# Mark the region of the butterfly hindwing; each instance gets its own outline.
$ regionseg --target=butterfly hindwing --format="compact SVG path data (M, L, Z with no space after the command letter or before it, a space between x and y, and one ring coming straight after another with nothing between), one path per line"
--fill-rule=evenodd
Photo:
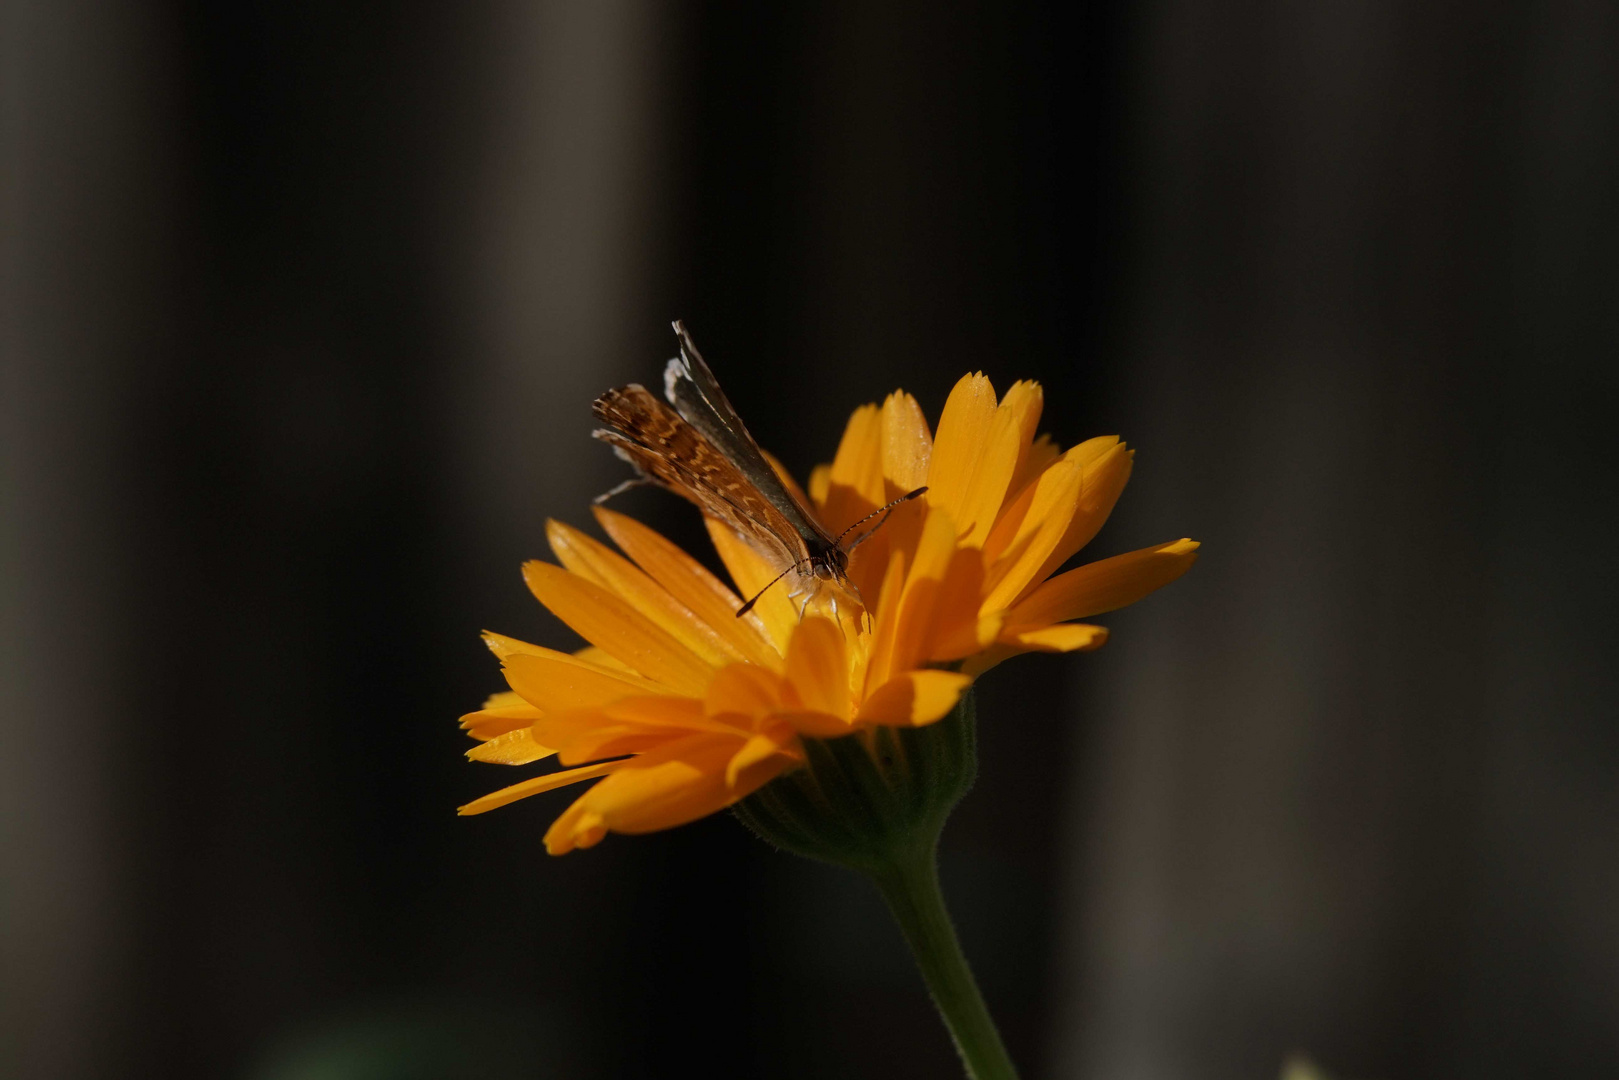
M637 383L603 393L593 404L594 415L607 426L594 434L608 443L645 478L684 497L746 539L753 548L779 569L804 561L810 554L793 524L751 478L698 427Z

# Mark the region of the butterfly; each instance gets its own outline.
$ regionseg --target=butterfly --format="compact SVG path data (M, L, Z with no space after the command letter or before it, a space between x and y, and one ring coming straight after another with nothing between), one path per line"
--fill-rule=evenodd
M638 475L597 498L599 504L629 487L650 482L682 496L738 534L778 572L776 577L736 611L739 617L747 613L769 588L790 574L797 578L794 596L830 581L852 591L847 575L849 553L878 529L896 506L926 493L926 486L911 490L835 536L821 523L803 498L782 480L729 401L683 325L678 319L673 323L680 354L667 362L664 374L665 403L638 383L610 390L593 401L593 413L604 426L593 433L636 469ZM881 515L878 524L846 547L844 542L853 531Z

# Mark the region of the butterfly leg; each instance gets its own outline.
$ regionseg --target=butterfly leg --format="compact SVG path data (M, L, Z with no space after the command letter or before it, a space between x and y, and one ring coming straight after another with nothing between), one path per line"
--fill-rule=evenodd
M651 483L649 479L643 476L637 476L624 481L602 494L595 497L592 502L596 505L601 505L616 496L634 488Z

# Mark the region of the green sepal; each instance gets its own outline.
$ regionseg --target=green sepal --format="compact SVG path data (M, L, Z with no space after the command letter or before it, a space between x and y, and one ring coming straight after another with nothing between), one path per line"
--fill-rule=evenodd
M875 874L886 871L895 861L925 850L930 857L948 814L970 788L976 775L976 711L971 687L947 716L932 724L917 728L881 727L834 739L803 739L806 764L768 784L733 807L736 816L762 839L789 852Z

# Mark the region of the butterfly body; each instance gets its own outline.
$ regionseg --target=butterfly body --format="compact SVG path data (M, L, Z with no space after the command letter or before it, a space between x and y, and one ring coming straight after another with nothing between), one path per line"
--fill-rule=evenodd
M795 578L795 595L822 582L847 586L848 551L817 519L812 509L776 471L729 402L681 323L674 324L681 352L665 368L665 402L637 383L608 391L592 403L595 416L606 426L593 433L638 470L637 482L652 482L685 498L741 536L782 575Z

